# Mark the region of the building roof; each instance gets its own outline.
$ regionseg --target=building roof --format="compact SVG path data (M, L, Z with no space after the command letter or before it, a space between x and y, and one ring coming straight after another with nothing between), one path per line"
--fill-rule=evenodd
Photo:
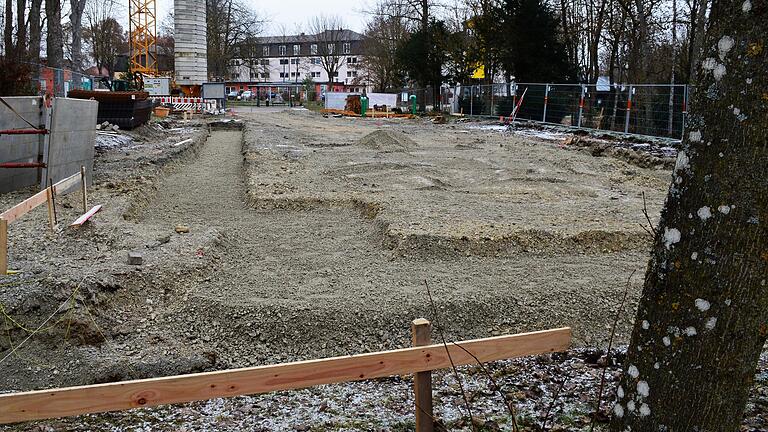
M347 29L342 29L338 30L327 30L323 33L311 35L306 34L279 36L275 36L259 37L256 39L258 44L284 44L307 43L330 40L335 39L341 41L356 41L363 40L363 35L354 31ZM340 32L341 34L334 37L326 37L321 35L328 32Z

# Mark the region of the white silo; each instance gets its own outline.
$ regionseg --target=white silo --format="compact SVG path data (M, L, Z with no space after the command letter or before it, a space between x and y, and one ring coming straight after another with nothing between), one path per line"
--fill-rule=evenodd
M175 77L176 84L183 86L198 86L207 81L207 59L206 6L204 0L174 0Z

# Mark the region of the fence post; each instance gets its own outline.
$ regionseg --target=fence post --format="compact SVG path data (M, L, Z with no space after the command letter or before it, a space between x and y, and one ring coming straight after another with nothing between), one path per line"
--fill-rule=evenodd
M629 84L628 92L628 96L626 113L625 118L625 125L624 132L628 134L630 120L630 116L632 104L632 100L633 86Z
M685 127L685 123L687 114L688 94L688 86L687 84L683 86L682 110L681 114L682 118L681 119L681 141L684 137Z
M473 115L473 89L474 85L470 85L470 116Z
M545 93L544 102L543 115L542 122L546 123L547 106L548 102L549 84L545 84Z
M585 95L586 91L586 87L583 83L581 86L581 92L579 104L579 114L578 118L577 127L581 127L582 121L584 102Z
M432 380L431 371L414 373L415 418L415 432L433 432ZM427 320L423 318L412 320L411 328L412 334L412 342L413 346L425 346L431 344L431 323Z
M8 250L8 222L4 219L0 218L0 275L6 275L8 268L8 258L7 254Z

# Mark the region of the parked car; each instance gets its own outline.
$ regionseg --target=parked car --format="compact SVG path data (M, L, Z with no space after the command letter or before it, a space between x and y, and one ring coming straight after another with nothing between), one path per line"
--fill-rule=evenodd
M236 90L232 90L227 94L227 98L230 100L233 100L237 98L238 97L238 93Z
M253 99L254 94L253 93L251 90L246 90L248 91L244 91L240 96L241 99L244 100L249 100Z

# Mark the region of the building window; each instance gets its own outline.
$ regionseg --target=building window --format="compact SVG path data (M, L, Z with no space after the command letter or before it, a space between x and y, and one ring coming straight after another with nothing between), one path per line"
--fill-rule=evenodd
M318 49L318 45L316 44L311 44L310 47L310 54L313 55L317 55Z
M311 77L314 78L320 78L321 74L321 72L311 72Z
M333 44L327 44L327 48L328 54L333 54L334 52L335 45Z
M293 54L294 56L298 56L300 53L300 45L296 44L294 44L293 47Z
M280 59L280 64L283 65L287 65L289 63L288 60L289 59Z
M285 56L286 54L286 46L284 45L280 45L279 48L279 55L281 56Z
M300 72L291 72L291 77L300 77Z
M299 59L297 58L293 58L290 60L290 64L299 64Z
M269 56L269 46L263 46L263 56Z
M261 78L267 79L268 77L269 79L269 73L261 73Z
M347 63L350 64L356 64L357 62L357 58L355 57L348 57L347 59Z
M344 44L343 42L343 53L345 54L349 54L351 50L351 45L349 42L345 42Z
M314 65L318 65L321 64L320 58L311 58L310 61L310 63Z
M337 71L335 72L334 73L334 77L338 78L337 77L339 76L339 72Z
M260 63L261 65L266 66L270 65L270 61L267 59L262 59Z
M288 75L288 73L280 72L280 78L286 78Z

